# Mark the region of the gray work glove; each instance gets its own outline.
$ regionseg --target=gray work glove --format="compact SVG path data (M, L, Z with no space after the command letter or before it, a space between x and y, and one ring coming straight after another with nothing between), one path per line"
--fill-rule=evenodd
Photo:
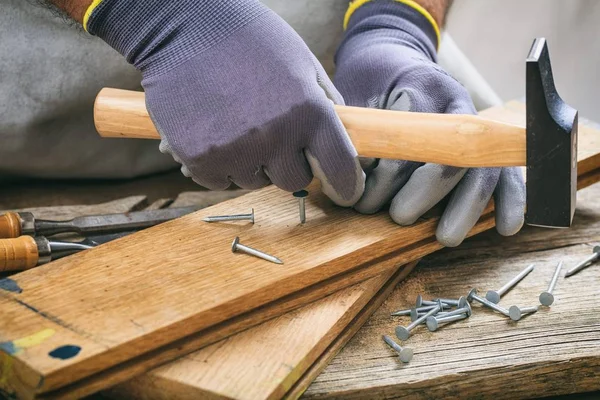
M162 138L161 151L171 154L182 166L182 172L199 184L213 190L224 190L233 183L245 189L256 189L272 183L285 190L296 191L308 186L314 175L321 180L324 193L341 206L353 206L363 193L365 176L360 166L357 153L332 105L344 102L319 63L302 40L287 23L257 0L103 0L91 13L87 27L89 32L100 37L117 50L142 72L147 105L150 115Z
M344 97L348 105L414 112L475 114L476 111L466 90L437 64L435 45L438 39L432 23L419 11L403 3L392 1L374 1L362 5L350 18L348 28L336 56L337 71L334 82ZM361 213L372 214L390 203L390 215L399 225L410 225L453 191L439 223L436 234L438 241L446 246L458 246L478 220L493 194L495 198L497 231L504 235L512 235L519 231L524 222L525 202L525 188L523 178L518 168L477 168L467 169L397 160L375 160L372 171L368 173L364 195L354 207Z

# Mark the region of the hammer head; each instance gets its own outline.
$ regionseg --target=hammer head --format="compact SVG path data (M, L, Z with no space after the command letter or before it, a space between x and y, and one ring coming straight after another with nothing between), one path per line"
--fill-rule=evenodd
M539 38L534 41L527 59L526 88L527 182L527 208L525 222L530 225L549 227L570 227L576 204L577 176L577 133L578 113L561 99L555 88L549 55L545 39Z

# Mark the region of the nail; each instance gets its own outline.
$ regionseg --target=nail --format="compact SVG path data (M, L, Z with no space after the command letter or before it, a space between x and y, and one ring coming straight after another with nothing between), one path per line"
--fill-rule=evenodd
M423 300L422 296L418 295L416 299L415 307L418 308L424 306L433 306L437 305L438 298L431 301ZM458 300L446 299L440 299L444 304L452 306L457 306L458 304Z
M428 317L426 321L426 325L429 331L433 332L438 329L440 324L444 324L465 319L469 317L468 315L463 313L464 314L450 316L438 317L432 316Z
M250 214L225 215L221 216L209 216L203 219L204 222L220 222L229 221L250 220L254 225L254 210L253 208Z
M511 306L509 310L509 314L510 318L514 321L518 321L522 318L524 314L528 314L537 312L539 308L539 306L528 307L520 308L517 306Z
M298 198L299 202L299 215L301 224L304 224L306 221L305 200L309 193L305 190L301 190L293 193L294 197Z
M411 321L414 321L419 318L426 313L437 306L435 305L433 306L425 306L418 308L412 308L410 311ZM444 303L440 303L442 304L442 310L446 308L447 309L451 308L451 306Z
M497 291L490 290L486 294L486 299L495 304L499 302L501 297L509 290L513 287L534 269L535 264L531 264Z
M448 304L454 306L459 306L459 300L440 298L436 298L432 300L436 303L439 299L442 303Z
M561 260L557 265L553 276L548 287L547 291L541 293L539 297L540 303L545 306L549 306L553 304L554 300L553 291L557 282L563 263Z
M465 314L470 317L472 314L472 309L469 303L467 301L465 306L449 312L442 312L437 314L436 317L449 317L451 316Z
M413 356L413 350L409 348L402 347L398 344L390 337L386 335L381 336L386 344L387 344L398 353L400 360L404 363L410 362Z
M278 264L283 264L283 262L278 258L258 250L241 244L239 241L239 237L236 237L232 244L232 252L234 253L238 251L255 256L262 259Z
M435 314L443 308L442 303L438 301L438 305L423 316L414 321L406 327L400 326L396 327L395 332L397 337L402 340L407 340L410 335L410 331L427 319L427 317L431 316Z
M474 300L494 310L499 312L504 315L510 317L509 311L502 307L495 304L488 300L477 295L477 291L476 289L472 289L469 293L467 297L468 301Z
M401 310L391 313L391 316L404 316L411 315L414 309L416 308L414 308L409 309ZM437 306L423 306L416 309L416 312L427 312L432 309L436 307Z
M594 254L591 255L571 269L566 272L565 274L565 278L571 276L584 269L591 265L599 259L600 259L600 246L595 246L593 249Z

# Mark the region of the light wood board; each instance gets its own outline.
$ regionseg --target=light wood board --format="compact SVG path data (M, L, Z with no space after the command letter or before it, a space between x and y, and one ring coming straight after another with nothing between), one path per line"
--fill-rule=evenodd
M555 303L516 323L474 304L473 316L467 320L448 325L433 334L421 327L403 345L413 348L415 354L412 362L403 366L381 340L381 334L393 335L395 326L407 324L407 318L390 317L390 312L412 304L418 292L427 297L464 295L472 287L477 287L483 295L487 289L497 289L531 262L536 264L535 270L501 300L500 304L506 307L511 305L528 306L538 304L538 296L547 286L557 262L561 260L565 263L562 273L590 254L593 246L600 244L600 184L579 192L579 204L572 229L554 230L527 227L515 237L505 238L491 232L470 239L457 249L446 249L425 258L411 275L401 283L384 304L305 392L305 399L466 399L505 399L534 398L600 390L600 302L597 297L600 287L600 263L566 279L559 278L555 291Z
M158 369L109 390L106 394L111 398L126 399L178 399L219 398L252 399L277 399L283 397L303 374L350 323L357 325L355 319L369 303L381 304L397 283L411 272L416 262L405 268L395 267L379 276L333 294L325 298L223 340ZM371 313L375 311L371 306Z
M313 193L308 203L309 224L301 227L297 222L297 204L289 195L273 188L267 188L111 243L73 257L16 276L15 281L24 290L20 294L2 293L0 300L0 321L11 321L0 326L1 340L11 341L29 337L45 329L54 330L53 336L36 345L3 357L1 387L9 393L17 392L24 396L40 393L69 396L82 393L73 388L64 388L62 392L48 393L71 384L84 385L83 378L92 379L96 390L218 339L218 335L198 341L188 341L189 347L175 342L193 334L210 334L206 330L252 309L264 306L314 285L325 285L331 278L340 279L345 274L364 271L367 279L370 265L392 259L396 262L408 262L440 248L433 238L436 218L425 220L407 228L399 228L384 215L360 216L351 211L333 207L323 196ZM200 223L202 216L246 209L251 206L263 217L255 226L233 224L209 225ZM243 255L230 254L228 242L234 235L240 235L243 242L273 253L287 262L283 269ZM580 137L583 173L592 172L600 162L598 143L582 129ZM73 344L83 348L78 355L66 360L53 359L47 355L57 347L66 344ZM488 214L486 224L480 224L473 233L489 228L493 223Z

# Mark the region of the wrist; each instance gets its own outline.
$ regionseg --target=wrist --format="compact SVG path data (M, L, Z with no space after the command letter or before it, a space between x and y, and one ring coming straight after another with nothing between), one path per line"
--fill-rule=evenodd
M346 15L344 26L346 33L339 51L343 48L345 43L357 37L362 37L366 40L379 41L395 41L414 48L431 60L435 61L440 39L440 31L437 23L428 11L412 0L355 0L350 6Z
M84 18L84 27L90 34L98 36L119 52L132 64L146 74L160 74L194 57L226 39L234 32L252 21L268 10L257 0L135 0L94 0L88 9Z

